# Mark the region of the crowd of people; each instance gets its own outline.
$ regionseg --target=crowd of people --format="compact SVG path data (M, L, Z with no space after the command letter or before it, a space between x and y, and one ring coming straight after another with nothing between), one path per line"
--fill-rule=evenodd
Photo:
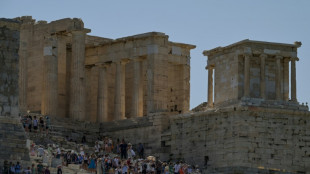
M101 137L94 143L94 147L89 148L86 144L86 138L84 135L82 138L81 144L74 144L77 146L66 149L54 144L48 144L46 148L42 145L36 145L33 143L30 148L30 155L33 156L52 159L57 159L61 162L57 167L57 174L62 174L62 166L67 166L71 164L78 165L80 169L86 170L91 173L104 174L196 174L200 173L198 166L189 165L181 161L175 163L168 161L161 161L152 156L145 157L144 149L144 145L140 143L134 146L130 143L127 143L123 138L122 140L116 139L114 143L111 137ZM23 168L17 161L17 164L5 162L2 172L6 174L17 174L21 173L30 174L50 174L49 166L51 166L51 163L47 164L47 162L43 160L29 167ZM46 132L47 134L50 126L50 121L48 116L43 117L41 116L33 116L26 115L21 120L26 132Z
M4 174L49 174L51 173L48 166L44 167L42 163L36 164L38 165L32 164L32 166L31 167L23 168L21 164L18 161L15 165L13 162L4 161L4 166L1 172ZM61 166L60 168L59 166L57 173L58 174L62 174Z
M176 163L168 162L164 162L160 161L153 156L145 157L144 151L144 147L142 143L139 143L134 149L131 143L127 143L124 139L121 142L118 138L114 144L111 137L106 137L104 138L99 138L95 143L94 147L90 150L88 149L85 153L85 146L82 144L78 145L77 150L67 150L63 149L58 146L52 147L52 145L48 145L47 150L46 148L47 153L51 153L53 157L61 159L63 166L67 166L71 164L79 165L81 169L87 170L92 173L103 174L172 174L189 174L200 173L198 167L185 164L181 161ZM42 156L44 155L44 151L41 145L37 150L37 155ZM83 137L81 141L85 141L85 137Z
M50 127L50 120L48 116L45 116L45 119L43 116L39 115L32 116L30 115L23 115L25 116L21 117L21 121L26 132L43 133L49 134L48 133L48 131Z

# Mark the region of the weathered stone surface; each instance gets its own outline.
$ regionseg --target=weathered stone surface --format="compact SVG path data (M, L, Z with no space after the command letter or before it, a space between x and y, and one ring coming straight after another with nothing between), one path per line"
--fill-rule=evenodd
M20 41L19 38L19 30L20 22L16 20L12 20L0 18L0 115L12 115L16 116L19 114L18 99L19 101L18 94L18 64L19 58L18 53Z
M0 168L3 164L3 161L6 160L11 161L15 163L18 161L24 166L30 166L29 150L27 149L26 144L26 136L22 126L18 118L15 118L11 116L0 116L0 150L1 148L0 155Z

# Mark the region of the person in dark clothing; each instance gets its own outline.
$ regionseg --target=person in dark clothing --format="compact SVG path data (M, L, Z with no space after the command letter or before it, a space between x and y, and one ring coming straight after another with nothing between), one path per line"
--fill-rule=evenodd
M44 174L50 174L50 171L48 165L45 170Z
M121 158L122 159L127 159L127 142L126 144L124 140L123 139L121 144L120 144Z
M144 158L144 147L142 143L139 143L138 149L138 153L140 158Z
M82 141L82 144L85 144L86 143L86 139L85 135L83 135L82 139L81 143Z
M59 167L58 165L57 174L62 174L62 170L60 165Z

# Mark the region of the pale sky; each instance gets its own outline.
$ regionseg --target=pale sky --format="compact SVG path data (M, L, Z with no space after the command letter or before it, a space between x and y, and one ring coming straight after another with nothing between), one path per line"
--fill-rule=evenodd
M301 41L302 45L298 50L298 56L300 60L297 64L297 97L300 102L310 102L310 19L310 0L258 0L254 1L242 0L216 0L212 1L206 0L134 0L112 1L96 0L50 0L52 1L38 0L21 1L13 0L0 0L0 17L9 18L28 15L37 20L45 20L49 22L63 18L80 18L84 21L85 27L93 31L89 34L113 39L153 31L163 32L169 35L169 41L193 44L198 47L191 51L191 95L190 106L192 108L207 100L207 72L205 69L207 57L202 55L203 50L207 50L220 46L225 46L246 39L274 42L287 43L291 44L295 41Z

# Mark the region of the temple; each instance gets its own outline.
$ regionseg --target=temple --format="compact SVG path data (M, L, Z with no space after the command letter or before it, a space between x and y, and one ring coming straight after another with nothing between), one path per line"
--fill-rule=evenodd
M298 61L297 52L297 48L301 46L301 42L296 42L293 44L288 44L267 42L248 40L248 39L223 47L219 47L209 50L204 51L203 54L208 57L207 65L206 69L208 70L208 108L229 106L238 105L268 106L272 105L276 106L283 105L290 107L298 106L296 91L296 61ZM291 68L289 70L289 63Z
M78 120L86 120L94 122L100 122L118 120L129 118L146 116L150 113L166 111L173 113L183 113L189 111L190 50L196 46L168 41L168 36L163 33L153 32L121 38L115 40L88 35L91 29L86 29L81 19L63 19L51 22L41 21L36 22L30 17L21 17L20 46L20 106L21 112L31 111L53 116L68 117Z

